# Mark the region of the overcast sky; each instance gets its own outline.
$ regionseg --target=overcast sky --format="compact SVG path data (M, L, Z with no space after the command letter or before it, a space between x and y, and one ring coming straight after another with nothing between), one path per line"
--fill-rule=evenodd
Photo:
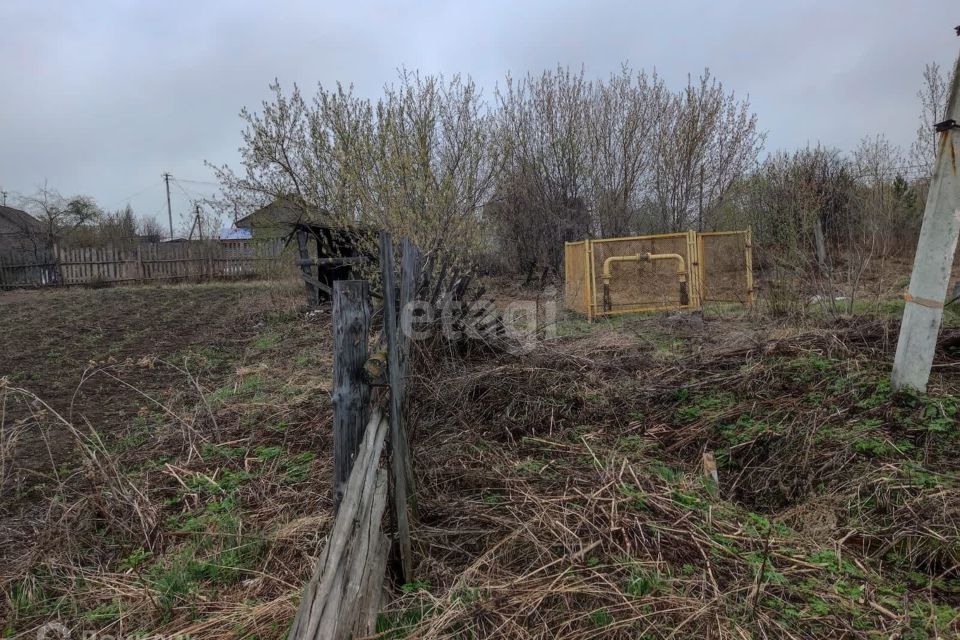
M374 98L400 65L430 73L470 74L492 99L493 88L508 70L515 75L561 65L584 66L588 77L606 76L624 61L661 74L674 89L708 66L728 89L750 99L762 129L768 132L766 150L791 149L819 142L849 150L864 136L881 133L905 148L915 137L918 109L916 96L924 63L935 61L950 70L960 45L951 28L960 22L957 0L799 2L782 0L621 2L503 1L371 3L354 0L347 2L84 1L0 0L0 188L11 192L8 203L46 181L65 195L88 194L109 210L131 203L138 215L167 217L161 173L167 170L180 180L172 189L175 216L189 208L189 198L210 192L213 178L203 161L236 164L242 106L258 107L275 76L282 84L353 83L359 94Z

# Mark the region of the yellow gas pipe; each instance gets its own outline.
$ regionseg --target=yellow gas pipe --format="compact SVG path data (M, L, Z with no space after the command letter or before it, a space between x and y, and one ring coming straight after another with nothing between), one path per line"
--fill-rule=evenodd
M612 310L612 302L610 298L609 286L612 275L611 265L615 262L651 262L657 260L676 260L678 264L677 269L677 274L680 285L680 305L684 306L689 304L689 296L687 288L685 259L680 255L675 253L661 254L646 253L629 256L613 256L605 259L602 267L603 297L604 310Z

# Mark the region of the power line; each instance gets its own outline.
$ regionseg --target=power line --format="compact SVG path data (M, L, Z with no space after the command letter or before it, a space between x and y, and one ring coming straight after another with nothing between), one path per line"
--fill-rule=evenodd
M181 186L177 180L174 180L174 186L175 186L186 196L188 200L192 198L191 194L186 191L183 186Z
M209 195L186 189L175 180L174 179L174 184L187 199L192 203L203 202L208 203L212 202L212 198Z
M212 190L210 193L204 193L200 191L196 191L192 188L185 187L180 183L184 182L193 183L200 183L200 181L184 180L175 178L174 181L175 185L179 188L181 192L189 198L199 200L210 201L215 194Z
M114 202L106 206L105 208L111 208L122 202L129 202L133 198L141 194L158 185L160 181L157 181L132 194Z
M209 185L219 187L220 185L219 183L207 181L195 180L180 178L176 179L181 182L185 182L198 184Z

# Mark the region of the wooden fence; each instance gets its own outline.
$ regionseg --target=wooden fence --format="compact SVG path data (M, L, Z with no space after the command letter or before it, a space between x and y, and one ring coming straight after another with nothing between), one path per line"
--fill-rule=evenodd
M396 275L391 236L384 232L380 237L380 262L383 292L381 343L369 353L369 334L372 317L368 282L360 280L336 280L332 289L334 348L333 400L334 408L334 501L338 512L315 571L305 589L288 640L344 639L367 636L374 632L392 543L398 578L406 583L413 579L412 523L417 517L413 468L405 421L407 398L406 381L415 365L411 350L410 310L414 301L447 311L446 319L457 330L470 323L476 335L492 342L503 338L503 324L491 301L482 300L483 288L469 291L470 277L448 268L449 261L437 261L433 254L424 262L419 249L407 239L402 240L399 279ZM385 387L390 393L377 395L382 403L371 406L371 386ZM388 505L391 513L389 532L383 527Z
M14 256L0 256L0 288L38 287L56 285L105 284L178 280L193 280L272 275L282 271L289 271L289 259L281 258L285 243L280 238L263 241L251 242L242 247L216 241L141 244L134 249L118 249L113 247L64 249L58 248Z
M384 583L390 539L382 528L389 497L395 530L392 537L397 551L403 581L412 579L409 503L413 489L412 466L401 412L404 390L403 379L408 359L400 360L408 338L399 328L392 241L389 234L382 233L380 257L383 287L383 349L375 350L376 365L367 358L371 310L368 282L360 280L338 280L333 283L334 376L332 398L334 406L334 500L338 513L314 574L307 586L288 638L292 640L347 638L369 635L374 629ZM419 277L419 252L411 242L403 241L404 260L400 277L401 300L405 293L412 299ZM370 407L371 385L385 385L389 390L386 407ZM389 471L381 466L381 452L389 452Z

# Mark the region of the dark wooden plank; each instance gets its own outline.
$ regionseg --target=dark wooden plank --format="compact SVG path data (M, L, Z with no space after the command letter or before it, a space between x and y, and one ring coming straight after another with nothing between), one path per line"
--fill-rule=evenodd
M409 464L403 458L407 451L401 424L401 385L397 323L397 312L392 239L388 232L382 231L379 238L383 288L384 332L387 345L388 377L390 387L389 410L391 453L391 475L393 482L393 502L401 564L402 576L405 582L412 581L412 556L409 521L407 505L408 493L406 469Z
M472 274L466 273L461 279L454 292L454 299L461 302L464 298L472 279Z
M309 265L300 264L306 289L308 306L312 308L319 306L319 290L315 285L320 283L317 279L312 276L312 271ZM296 232L299 257L300 261L305 261L310 259L308 244L308 236L305 230L301 229Z
M303 275L302 277L304 281L314 288L316 292L322 291L326 292L328 295L332 295L332 290L325 284L321 282L317 279L311 275ZM319 306L319 303L318 303L313 306Z
M401 258L400 289L399 293L400 297L399 311L401 320L410 314L411 306L415 301L417 293L417 284L419 277L421 265L421 256L419 250L409 238L403 238L401 242L402 254ZM401 370L402 378L405 377L406 367L410 349L409 333L401 323L400 341L401 363Z
M370 322L370 308L367 282L362 280L343 280L335 282L332 299L333 319L333 387L332 400L334 408L333 432L334 438L334 500L335 510L339 506L368 417L369 409L370 389L363 376L363 369L368 357L368 337Z
M68 254L58 246L55 246L53 251L58 267L61 284L70 284L72 280L72 267L63 263L65 262L69 262Z
M450 273L448 284L442 287L440 295L436 302L441 306L452 303L454 298L453 294L456 289L461 277L461 272L459 268L454 268Z
M409 238L403 238L401 243L400 304L399 308L400 318L400 370L399 383L401 434L400 442L404 449L401 457L405 464L405 473L407 484L407 501L412 515L416 518L417 510L416 492L412 458L409 446L409 430L406 423L408 408L406 386L410 365L411 343L411 325L412 313L416 299L422 259L419 249Z

